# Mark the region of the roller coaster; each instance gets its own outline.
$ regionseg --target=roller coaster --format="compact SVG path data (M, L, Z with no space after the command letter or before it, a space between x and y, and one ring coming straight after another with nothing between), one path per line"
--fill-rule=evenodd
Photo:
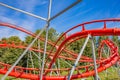
M95 46L94 42L93 37L98 36L119 36L120 34L120 28L113 27L111 28L107 27L107 24L111 22L120 22L120 19L118 18L112 18L114 19L110 19L96 20L79 24L71 28L65 32L58 38L56 42L53 42L41 37L39 36L41 35L36 35L36 34L21 27L16 26L9 23L4 22L0 22L0 26L2 26L14 29L20 31L29 35L35 38L33 41L33 43L37 40L44 42L52 47L51 50L47 51L46 49L40 49L38 48L32 47L32 43L29 45L24 45L21 43L17 43L17 44L14 42L8 43L5 41L0 41L0 48L13 48L20 49L24 50L23 55L21 55L15 63L14 65L9 64L1 62L0 63L0 74L2 74L6 76L8 76L8 75L13 77L27 79L34 80L70 80L74 79L85 78L91 76L95 76L96 80L98 80L98 73L99 73L118 63L119 67L120 65L120 59L118 47L111 39L106 39L101 41L99 46L97 48L97 54L95 50L96 49ZM44 64L40 67L42 68L37 67L39 68L32 67L34 68L16 66L25 54L27 52L32 52L35 54L39 61ZM85 41L83 45L80 49L80 51L81 52L77 53L74 51L69 49L68 46L73 43L81 39L85 39ZM88 42L89 41L90 41L92 46L91 47L92 51L92 55L91 57L84 55L84 50ZM101 23L103 24L101 28L89 29L88 30L86 25L90 25L94 23ZM107 57L102 56L105 55L104 50L105 45L109 50L109 55L107 54L106 53ZM59 67L63 64L60 64L62 60L65 62L66 62L67 67ZM69 35L69 33L73 31L78 28L80 29L80 30ZM41 54L44 56L46 55L46 57L44 57L40 58L42 59L41 61L38 55L39 54ZM79 63L83 63L85 65L78 65ZM73 64L69 64L70 61ZM5 77L3 77L2 80L4 80ZM51 21L54 17L51 19L50 19ZM48 27L47 25L46 29ZM37 54L34 53L39 53Z
M50 45L54 47L46 53L48 55L46 59L46 64L45 65L49 67L44 70L44 75L43 79L48 80L63 80L67 79L67 75L58 76L48 75L51 72L57 72L59 73L63 71L68 73L66 74L69 74L70 73L71 67L63 68L52 69L52 65L58 60L56 59L62 59L71 61L75 61L76 57L77 59L78 54L74 54L76 53L72 51L67 49L67 46L71 44L77 40L82 39L87 37L87 39L92 36L107 36L114 35L119 36L120 34L120 29L118 28L107 28L106 24L105 23L113 21L119 22L120 20L120 19L109 19L105 20L99 20L83 23L76 26L75 26L67 31L54 43L50 41L48 41L49 46ZM97 67L97 71L99 72L103 71L112 66L118 61L119 61L119 57L118 48L114 43L114 42L109 39L105 40L103 40L100 44L98 49L98 53L99 57L96 61ZM85 63L90 62L91 64L83 66L78 66L74 69L78 72L77 73L71 76L71 79L82 78L95 75L95 73L94 69L89 69L92 67L94 67L93 61L94 62L92 58L85 56L81 56L81 59L79 59L79 62L83 62ZM40 69L34 68L26 68L17 66L16 65L12 71L11 71L9 75L11 76L28 79L39 79L39 74L33 74L34 70L37 73L39 73ZM16 45L16 43L12 42L11 44L4 41L1 41L0 47L3 48L7 48L5 47L12 48L26 49L27 47L22 45L20 43ZM3 26L15 29L21 31L34 37L36 36L35 34L29 31L11 24L1 22L0 25L1 26ZM98 22L103 22L103 28L99 29L86 30L85 27L85 25L93 23L100 23ZM102 58L102 48L105 46L103 45L108 45L106 46L110 48L110 54L108 58ZM11 65L4 63L0 62L0 66L1 66L0 72L1 74L5 74L11 66ZM82 29L81 31L74 33L68 36L62 40L62 41L58 46L57 42L58 44L63 38L69 31L73 30L78 27L81 27ZM31 48L33 47L29 48L30 51L39 52L43 53L44 52L43 49L39 50L36 48ZM39 38L40 40L44 42L46 40L40 37ZM79 73L80 70L84 69L85 69L85 71L81 73ZM62 55L62 51L63 51L67 54ZM52 52L54 51L53 49L56 49L56 52ZM71 57L66 57L69 55L71 55ZM51 59L51 61L47 61L49 59ZM27 70L27 74L26 72Z

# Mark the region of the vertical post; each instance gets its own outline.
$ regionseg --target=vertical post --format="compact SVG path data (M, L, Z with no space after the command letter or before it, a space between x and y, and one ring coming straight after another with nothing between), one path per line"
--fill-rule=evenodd
M29 57L29 53L28 55L27 60L27 69L28 67ZM28 70L25 72L28 73Z
M60 75L59 70L56 71L58 76ZM55 68L58 69L56 64L55 63Z
M41 56L40 51L39 51L38 55L39 54L38 58L39 66L39 74L40 74L41 70L41 60L40 62ZM38 38L38 49L40 50L40 40ZM39 75L39 76L40 76L40 75Z
M95 80L99 80L97 69L96 58L95 52L95 48L92 36L91 38L92 46L92 51L94 63L95 76Z
M43 53L42 67L41 67L41 72L40 72L40 80L42 80L42 77L43 77L43 71L44 71L45 56L46 58L47 38L48 38L48 27L46 28L46 39L45 39L45 44L44 44L44 53ZM49 26L49 25L48 25Z
M48 34L49 26L50 22L49 22L51 11L52 0L49 0L48 15L47 24L46 33L46 37L44 47L44 51L42 64L40 76L40 80L42 80L44 68L45 61L46 51L47 46Z
M53 71L51 71L50 73L50 77L52 75ZM52 65L52 69L53 67L55 65Z
M104 29L106 29L106 21L104 21Z
M30 51L30 56L32 67L33 69L34 67L34 65L31 53ZM34 73L35 75L35 71L33 71Z
M60 62L58 57L58 67L60 70Z
M60 69L60 62L58 57L58 69ZM60 76L60 70L58 71L59 73Z
M68 80L70 80L73 73L78 63L78 61L79 61L84 50L90 37L90 35L88 35L84 44L76 60L73 66L72 67L72 68L69 75L68 76Z

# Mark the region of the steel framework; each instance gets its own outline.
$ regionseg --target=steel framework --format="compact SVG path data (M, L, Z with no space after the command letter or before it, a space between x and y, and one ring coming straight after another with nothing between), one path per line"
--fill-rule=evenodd
M107 39L108 40L103 40L99 46L98 50L99 58L101 59L96 59L96 56L94 42L92 37L97 36L107 36L114 35L119 36L120 34L120 28L108 28L106 24L110 22L120 22L120 20L119 18L111 19L97 20L83 23L73 27L65 32L64 32L62 36L61 35L55 43L48 41L48 31L50 23L50 21L54 19L58 16L62 14L80 2L82 0L77 0L77 1L54 16L50 18L51 12L52 0L49 1L48 14L48 18L46 19L44 18L33 14L7 5L2 3L0 3L0 5L4 6L23 13L29 15L46 21L46 25L45 26L38 35L35 34L21 27L16 26L8 23L0 22L0 26L3 26L15 29L25 33L34 37L34 39L27 47L23 45L14 43L14 41L12 44L8 43L5 41L1 41L0 43L0 47L3 48L15 48L22 49L24 50L20 57L19 57L13 65L11 65L4 63L0 62L0 74L6 74L0 79L3 80L8 76L7 75L21 78L39 80L37 79L44 80L69 80L74 79L87 77L91 76L95 76L95 80L97 80L99 79L98 72L104 71L105 70L115 64L120 58L118 52L118 48L111 40ZM68 49L67 47L71 44L78 40L82 39L85 38L87 39L80 50L79 54L75 54L77 53L73 51ZM30 50L30 59L32 63L33 68L28 68L16 66L19 62ZM86 45L87 45L88 40L91 40L92 52L93 58L85 56L82 55ZM85 26L93 23L103 23L103 28L97 29L87 30ZM104 47L104 43L110 50L110 55L107 57L109 58L102 58L102 48ZM34 68L33 60L31 55L32 53L35 55L42 64L41 66L40 64L40 68ZM45 42L44 45L44 49L40 49L40 45L39 48L34 48L31 46L35 43L33 42L37 41L37 40ZM68 35L69 32L77 28L79 27L83 28L78 32L76 32L66 37L64 36ZM67 65L70 65L66 68L61 68L60 60L61 60L65 61ZM45 29L46 31L46 37L44 38L40 37L40 36ZM77 64L81 62L86 63L91 63L84 66L79 65ZM47 49L47 45L51 45L53 47L52 48L49 52ZM41 61L40 55L40 54L42 54L43 54L43 57ZM62 72L66 72L67 73L63 75ZM85 70L86 71L81 72L84 68ZM70 61L74 64L70 64L69 62ZM39 53L39 55L37 54L36 53L36 52ZM63 54L63 52L65 53L67 54ZM92 67L93 69L90 68ZM47 54L47 58L46 56Z

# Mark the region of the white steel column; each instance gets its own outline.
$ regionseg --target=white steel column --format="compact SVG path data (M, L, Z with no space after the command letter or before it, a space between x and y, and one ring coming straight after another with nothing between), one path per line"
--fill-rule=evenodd
M31 61L32 67L33 68L34 68L34 64L33 59L31 54L31 50L30 53L29 52ZM35 75L35 71L33 71L34 73Z
M46 54L47 43L48 37L49 24L51 23L49 21L51 13L52 0L49 0L48 15L47 24L46 33L46 37L44 47L44 51L42 64L40 75L40 80L42 80L44 71L45 58Z
M95 76L95 80L99 80L97 69L96 58L95 52L95 48L92 36L91 39L92 47L92 51L94 63Z
M72 67L72 68L69 75L68 76L68 80L70 80L73 73L78 63L78 61L79 61L84 50L90 37L90 35L88 35L82 48L80 51L80 52L73 66Z
M28 67L29 63L28 65L29 59L29 55L28 53L27 62L27 69ZM28 73L28 70L26 70L26 73Z

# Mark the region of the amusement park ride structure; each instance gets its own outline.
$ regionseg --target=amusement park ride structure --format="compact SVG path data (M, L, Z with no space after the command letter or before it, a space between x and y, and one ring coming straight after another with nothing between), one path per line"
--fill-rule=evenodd
M0 26L3 26L15 29L25 33L34 37L34 39L31 43L31 44L26 47L26 46L20 44L16 44L13 42L12 44L5 42L1 41L0 43L0 47L3 48L14 48L23 49L24 51L21 55L16 61L13 65L11 65L4 63L0 62L0 74L4 74L4 75L1 79L1 80L5 80L5 79L8 75L11 76L15 77L20 78L35 80L69 80L74 79L83 78L91 76L95 76L94 80L99 80L98 72L101 72L112 66L118 62L120 60L118 48L114 43L114 42L109 39L103 40L100 44L98 48L98 58L96 58L95 44L94 43L93 37L96 36L109 36L113 35L118 36L120 35L120 28L109 28L107 27L107 23L112 22L120 22L120 19L118 18L112 19L96 20L79 24L78 25L71 28L62 34L55 43L52 42L48 40L48 31L50 23L50 21L54 19L58 16L62 14L79 3L82 0L77 0L77 1L54 16L52 17L50 17L51 13L51 10L52 0L49 1L48 14L48 18L46 19L42 17L35 15L19 9L12 7L2 3L0 3L0 5L7 7L12 9L26 14L43 20L47 22L46 23L45 27L41 30L39 34L37 35L21 27L16 26L8 23L2 22L0 22ZM42 62L42 66L39 68L28 68L16 66L22 58L26 55L28 51L32 51L37 52L43 54ZM86 39L79 53L76 54L74 51L68 49L67 47L71 44L78 40L83 39L87 38ZM85 56L82 55L84 54L83 52L89 40L90 40L93 58ZM99 29L94 29L88 30L86 29L86 25L89 25L93 23L103 23L103 27ZM45 42L44 45L44 49L34 48L32 46L36 40L39 40ZM64 68L60 68L59 59L61 59L69 61L74 62L72 65L67 62L66 63L71 66L69 66ZM102 55L102 50L104 47L105 44L109 49L110 53L108 57L106 58L105 59ZM80 26L81 30L70 35L66 37L65 36L71 31L72 31ZM46 38L44 38L40 37L40 36L45 29L46 31ZM51 45L52 47L53 48L49 51L47 51L47 45ZM91 64L82 65L78 65L79 62L89 63ZM55 64L58 62L59 65L56 67L55 68ZM35 54L38 58L39 61L40 59L40 57ZM66 74L61 74L61 72L66 72ZM81 72L82 69L85 69L85 71ZM65 54L63 56L63 50ZM72 57L68 57L69 54ZM58 75L56 75L51 73L55 73ZM92 67L93 69L90 68ZM47 58L46 56L47 54Z

